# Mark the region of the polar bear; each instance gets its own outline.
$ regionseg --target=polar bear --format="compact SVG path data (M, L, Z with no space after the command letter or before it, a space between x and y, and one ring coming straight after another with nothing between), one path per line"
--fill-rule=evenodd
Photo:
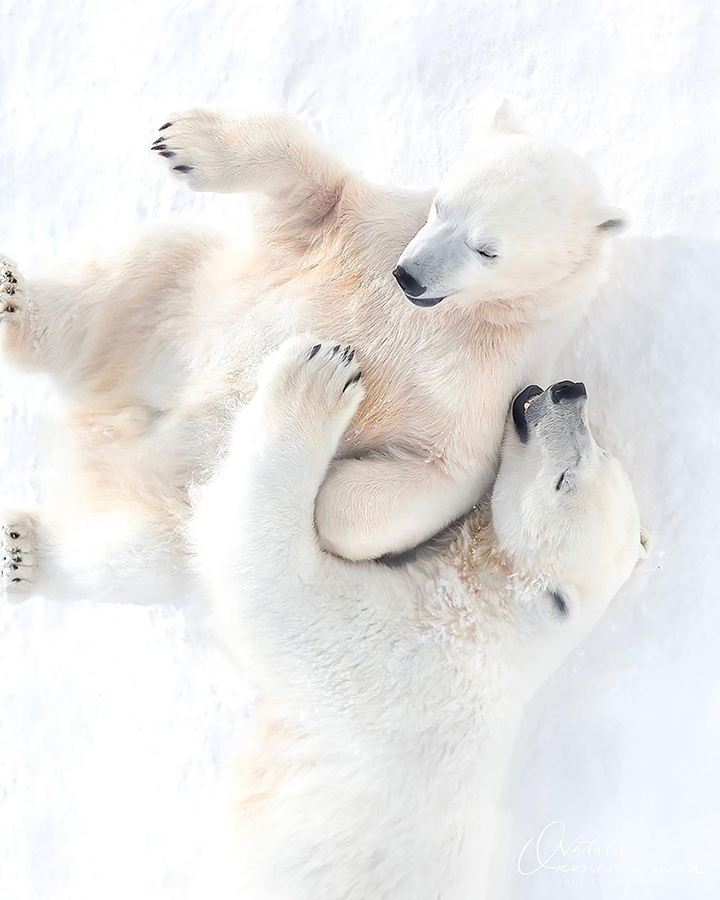
M215 631L228 652L258 686L260 717L247 747L237 802L242 895L260 900L369 900L467 900L486 896L481 888L492 837L492 806L509 745L524 702L571 648L588 632L649 548L630 483L619 463L595 443L587 424L584 384L568 382L528 387L515 398L505 429L501 463L492 495L456 526L442 548L420 550L404 564L350 563L322 551L313 522L316 495L365 393L357 358L318 341L296 337L287 343L262 367L257 395L237 418L228 456L214 479L201 492L192 526L199 574L212 602Z
M6 515L4 583L17 599L30 593L114 595L123 588L152 597L186 575L186 548L181 538L188 515L188 485L206 480L221 456L232 411L252 398L258 364L289 335L306 332L363 348L366 397L318 496L316 519L324 548L355 561L400 553L426 540L468 510L493 480L507 403L519 385L541 380L594 294L602 273L605 238L622 228L623 214L606 205L596 178L586 163L570 151L525 133L504 104L484 137L453 166L437 192L374 187L349 170L296 121L281 112L241 116L201 109L170 117L152 147L174 174L194 190L252 193L255 201L255 239L246 245L201 228L155 228L121 251L26 283L15 264L0 260L0 339L5 359L28 371L51 373L65 402L65 419L55 441L60 467L39 514L12 511Z

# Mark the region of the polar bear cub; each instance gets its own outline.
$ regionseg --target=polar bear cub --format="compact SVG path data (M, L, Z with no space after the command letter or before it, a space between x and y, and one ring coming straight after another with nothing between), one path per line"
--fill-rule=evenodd
M630 483L618 462L597 446L587 426L584 385L570 382L525 389L515 400L505 429L501 465L491 498L467 517L445 549L420 553L415 561L392 567L378 563L349 563L321 551L314 525L315 500L338 446L364 396L359 364L349 350L301 338L289 341L263 366L257 395L237 419L229 455L200 498L192 526L199 573L213 601L216 633L234 659L256 682L262 698L260 720L248 748L238 797L240 867L246 896L261 900L290 897L302 900L468 900L482 896L485 859L492 842L491 810L503 758L524 702L565 654L595 623L648 548Z
M568 150L525 133L503 106L482 138L466 151L435 192L377 187L350 170L297 122L281 112L238 116L211 110L193 110L170 117L153 147L172 174L193 189L249 193L254 197L256 239L247 245L199 228L155 228L121 250L26 282L15 264L0 259L0 342L6 359L29 371L51 373L65 402L66 415L57 439L59 466L39 514L11 513L6 534L24 534L19 561L5 566L2 577L18 598L36 590L102 596L123 586L150 597L165 578L184 577L186 559L182 536L189 512L188 487L205 480L223 451L229 416L254 394L258 364L288 336L305 332L363 349L365 394L353 427L345 433L317 499L316 521L324 548L349 559L366 559L405 551L430 537L466 511L493 481L507 404L520 385L548 378L548 368L595 293L603 268L605 238L619 229L623 215L606 205L596 178L585 162Z

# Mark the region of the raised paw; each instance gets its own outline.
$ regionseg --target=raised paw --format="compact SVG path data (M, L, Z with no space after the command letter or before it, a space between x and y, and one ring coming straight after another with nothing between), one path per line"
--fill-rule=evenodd
M232 142L228 139L234 125L231 117L218 110L196 108L173 116L159 128L158 135L151 148L166 164L171 174L196 191L223 191L234 189L229 183L232 179L233 163Z
M343 432L365 395L360 368L355 351L347 345L316 341L306 337L297 337L287 341L263 365L258 379L266 412L276 420L280 417L287 426L322 431L324 423L332 423Z
M20 602L28 598L31 594L37 578L37 564L35 520L31 515L21 512L8 512L0 526L0 588L10 602Z
M6 258L0 256L0 322L10 322L19 318L26 305L26 288L24 280L16 265Z

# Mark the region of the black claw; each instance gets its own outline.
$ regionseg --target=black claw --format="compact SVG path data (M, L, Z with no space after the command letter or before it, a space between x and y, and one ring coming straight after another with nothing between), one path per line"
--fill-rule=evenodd
M164 130L172 125L172 122L168 122L164 124L157 130Z
M151 149L160 150L165 150L167 145L163 142L156 142Z
M155 140L151 146L151 149L156 147L156 146L165 142L166 138L164 137L160 137Z
M190 172L194 167L185 165L181 165L174 167L174 171L177 171L183 174Z
M340 349L340 345L336 345L336 346L332 348L332 355L335 355L339 350Z
M310 352L309 356L309 360L311 360L319 351L321 347L321 344L315 344L317 345L313 346Z
M159 155L165 158L172 158L176 156L176 153L172 151L164 150L159 154Z
M343 392L349 387L359 381L362 373L359 371L353 378L348 381L343 389Z

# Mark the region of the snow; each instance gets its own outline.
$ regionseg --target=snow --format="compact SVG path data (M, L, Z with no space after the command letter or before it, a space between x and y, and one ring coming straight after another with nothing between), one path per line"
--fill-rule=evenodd
M370 0L342 3L302 0L65 1L61 4L4 1L0 68L0 248L32 272L57 256L83 252L103 232L180 214L230 224L236 199L190 196L150 163L149 144L170 111L197 103L288 107L318 131L339 153L373 178L421 185L433 182L477 123L490 98L511 95L528 125L586 154L600 174L609 198L631 212L634 228L618 242L611 279L556 373L586 381L598 438L621 457L633 478L655 548L594 635L541 693L524 727L504 800L507 825L495 858L499 897L658 900L720 896L717 856L720 731L717 588L720 483L714 389L720 316L720 168L716 163L720 114L720 17L714 0L503 0ZM225 852L227 779L250 711L248 691L215 650L193 635L181 609L34 601L0 608L0 896L13 900L229 897ZM39 434L51 411L50 393L44 379L1 372L0 494L32 502L38 491ZM596 843L547 864L626 866L610 874L517 871L520 850L554 820L564 823L567 844L581 836ZM537 868L531 847L520 868ZM658 866L686 867L683 871L655 873ZM551 828L542 851L559 841Z

